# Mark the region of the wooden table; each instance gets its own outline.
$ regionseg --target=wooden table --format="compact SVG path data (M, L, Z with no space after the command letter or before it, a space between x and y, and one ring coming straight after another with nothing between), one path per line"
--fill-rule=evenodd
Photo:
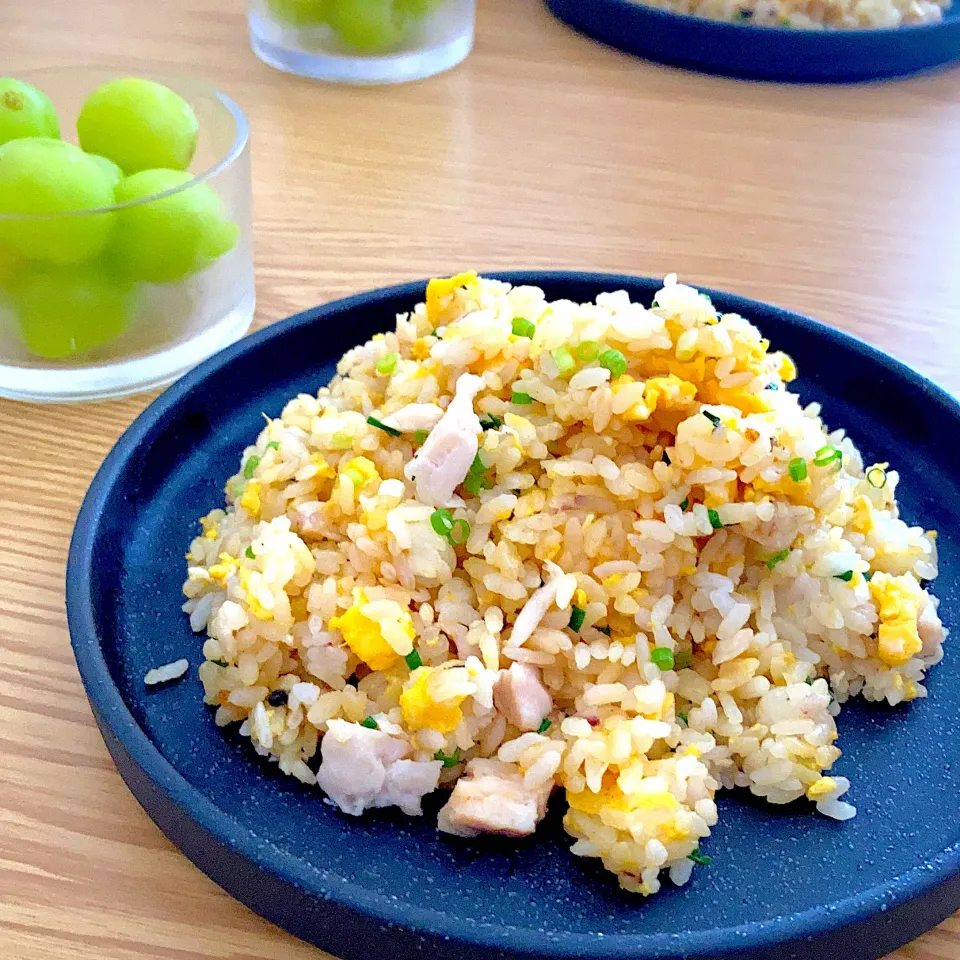
M259 326L345 293L467 266L596 268L680 277L782 304L848 329L959 391L960 199L956 176L960 144L960 71L874 86L819 89L738 83L647 65L591 43L552 20L538 0L482 0L476 51L459 70L420 84L380 89L333 88L290 78L262 66L248 50L241 4L230 0L91 0L5 5L0 36L2 71L112 58L129 73L148 62L204 74L236 97L252 119ZM72 525L87 484L109 448L150 397L75 407L42 407L0 402L0 955L11 960L314 959L321 954L256 917L200 874L155 828L120 781L95 727L70 650L64 611L63 568ZM960 960L960 922L955 918L896 955L903 960Z

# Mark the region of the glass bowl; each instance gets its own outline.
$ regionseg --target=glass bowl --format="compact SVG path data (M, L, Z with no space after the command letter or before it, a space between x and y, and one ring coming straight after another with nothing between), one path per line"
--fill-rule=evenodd
M14 238L6 247L0 243L0 396L27 401L66 402L117 397L165 385L246 332L254 314L255 296L251 240L251 195L248 124L240 108L227 96L200 80L142 69L130 74L120 69L67 67L22 72L17 77L45 92L57 108L63 140L75 140L76 120L84 99L102 83L132 74L167 85L185 99L195 111L199 126L198 146L189 169L192 178L181 185L131 202L76 213L35 215L0 214L0 240ZM119 264L124 260L120 228L174 208L198 203L217 218L220 239L187 269L149 267L149 280L132 278ZM44 262L17 238L28 238L38 231L69 251L70 264ZM168 218L172 231L188 229L189 219L179 214ZM93 254L85 257L81 248L93 236ZM162 262L153 247L149 258L154 265Z
M394 83L424 78L454 67L468 55L473 45L476 0L248 0L248 21L252 49L263 62L286 72L328 81L362 84Z

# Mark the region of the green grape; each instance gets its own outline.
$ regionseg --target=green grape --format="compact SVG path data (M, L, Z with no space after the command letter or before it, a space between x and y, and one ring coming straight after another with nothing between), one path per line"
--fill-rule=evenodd
M0 244L6 244L28 258L65 264L80 262L96 255L106 244L113 225L113 213L104 213L69 216L57 216L108 207L114 203L114 192L99 165L77 147L63 141L46 138L24 138L10 141L0 147ZM50 216L3 217L4 214L35 215L49 214Z
M128 176L146 169L161 168L185 170L192 160L198 141L198 122L194 111L186 101L171 89L153 81L135 78L121 78L104 84L87 97L77 120L78 141L84 150L113 160Z
M57 266L32 263L16 280L11 291L23 342L32 353L48 359L61 359L90 350L107 342L126 330L133 312L132 286L107 270L99 263L85 265Z
M161 283L177 281L204 267L230 250L239 239L239 228L225 217L218 197L208 184L201 182L172 194L117 210L118 223L111 251L122 270L132 279ZM142 171L122 181L116 191L117 203L141 200L187 184L193 179L189 173L173 170L158 169Z
M321 25L327 22L327 0L266 0L266 7L272 17L280 22L293 27L304 27Z
M17 251L6 245L0 245L0 288L6 287L11 284L21 268L27 261Z
M107 158L97 154L88 153L87 156L98 165L110 183L111 189L115 190L117 186L124 176L123 172L119 166L111 160Z
M14 139L29 137L47 137L57 139L60 135L58 118L53 104L44 93L31 85L11 78L0 78L0 145Z
M424 17L433 11L439 4L443 0L395 0L399 9L413 18L420 18Z
M329 23L345 43L363 52L375 52L389 48L399 42L403 37L410 19L395 0L329 0L328 11Z

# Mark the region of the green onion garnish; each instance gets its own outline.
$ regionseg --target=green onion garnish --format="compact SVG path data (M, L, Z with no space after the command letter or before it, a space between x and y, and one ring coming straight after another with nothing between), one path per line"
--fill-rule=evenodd
M598 360L600 365L609 370L613 379L619 378L626 372L627 362L623 353L615 349L608 349L599 354Z
M332 443L335 449L345 450L351 448L353 444L352 437L344 431L338 431L332 435Z
M714 414L706 410L701 410L701 413L712 423L714 427L718 426L721 422L720 418Z
M228 664L225 660L219 659L209 661L213 663L218 666L222 668L227 668Z
M871 582L873 575L873 571L866 571L863 575L865 582Z
M448 539L452 544L457 545L465 543L469 537L471 528L469 522L465 519L460 518L454 521L449 533Z
M798 483L807 478L808 469L806 460L798 457L790 460L788 467L789 476L793 481Z
M842 453L836 446L830 445L826 445L818 450L815 455L813 461L814 465L820 467L827 466L842 459Z
M512 332L514 336L529 338L533 338L536 332L536 327L534 323L522 317L515 317L512 321Z
M775 382L772 381L766 385L764 389L768 390L775 391L779 390L779 385Z
M243 476L245 480L251 480L260 462L260 456L253 455L248 458L244 465L243 472Z
M612 632L610 627L607 625L602 626L597 626L596 629L603 633L610 638Z
M677 670L690 668L692 664L692 651L684 648L675 652L674 659L674 665Z
M687 856L691 860L696 864L704 866L709 866L712 862L712 858L701 854L699 847Z
M471 496L478 496L483 484L483 477L475 474L468 474L463 483L464 490Z
M551 351L551 355L558 368L558 376L564 377L571 373L576 367L576 362L569 349L565 346L561 346Z
M689 506L689 498L684 498L684 500L678 505L682 512L687 510Z
M252 546L248 546L245 551L245 556L251 560L257 558L253 550L252 551Z
M681 711L676 714L677 718L685 728L689 723L687 713Z
M410 653L405 656L404 659L410 670L413 671L424 665L423 664L422 659L417 649L413 649Z
M432 513L430 518L432 527L435 532L446 539L448 537L453 525L453 519L451 511L446 508L439 508Z
M360 726L370 729L374 730L379 729L377 722L372 716L368 716L360 722Z
M502 419L492 414L487 414L480 418L480 423L483 430L498 429L503 423Z
M244 485L243 481L237 481L232 484L231 488L231 492L234 498L238 498L243 495L244 489Z
M596 341L588 340L580 343L576 348L576 354L579 359L585 362L589 362L595 360L599 356L600 350L600 344Z
M718 512L714 509L708 509L708 518L712 528L716 530L723 528L724 524L720 520Z
M275 450L279 450L279 441L271 441L266 445L265 450L269 450L271 449Z
M537 729L536 733L543 734L550 728L551 724L551 720L549 718L545 718L541 723Z
M579 632L583 625L585 617L585 610L575 605L571 607L571 613L568 627L575 632Z
M769 570L773 570L776 566L779 563L789 556L790 550L788 549L782 549L769 557L764 562Z
M849 570L835 576L836 579L839 579L845 582L849 582L852 580L854 572L853 570Z
M393 437L397 437L401 436L401 431L387 425L371 415L366 418L366 422L370 425L384 432Z
M434 759L441 761L444 768L451 768L457 765L460 762L461 750L458 746L451 755L447 755L439 750L434 754Z
M652 650L650 654L650 660L662 671L668 671L674 669L675 663L674 653L668 647L657 647Z
M667 451L665 449L662 454L661 460L669 466L672 462Z
M877 489L881 489L886 485L887 479L887 473L882 467L875 465L870 468L866 473L866 479L871 486Z
M400 356L395 352L389 352L377 360L375 365L377 373L384 375L388 375L392 373L396 367Z
M413 432L413 441L418 446L422 446L428 437L429 431L423 429L419 429Z
M517 405L529 405L533 403L532 397L528 394L515 389L512 391L511 402Z
M486 471L488 469L480 457L479 453L477 453L469 469L469 474L474 475L482 476Z

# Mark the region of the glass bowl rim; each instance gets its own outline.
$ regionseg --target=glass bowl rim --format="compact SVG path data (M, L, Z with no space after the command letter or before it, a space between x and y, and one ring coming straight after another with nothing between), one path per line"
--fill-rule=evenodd
M166 197L175 195L213 178L231 166L248 147L250 130L249 122L244 112L232 98L204 78L179 72L148 67L139 73L116 67L116 79L136 76L161 82L164 77L171 81L182 81L201 88L204 95L217 102L229 113L236 125L233 142L228 150L210 166L194 175L183 184L137 199L105 206L80 210L29 214L0 212L0 222L35 222L101 215L150 203ZM17 78L40 88L32 79L56 73L89 72L100 71L106 73L113 69L110 64L85 64L77 65L26 69L17 73Z

